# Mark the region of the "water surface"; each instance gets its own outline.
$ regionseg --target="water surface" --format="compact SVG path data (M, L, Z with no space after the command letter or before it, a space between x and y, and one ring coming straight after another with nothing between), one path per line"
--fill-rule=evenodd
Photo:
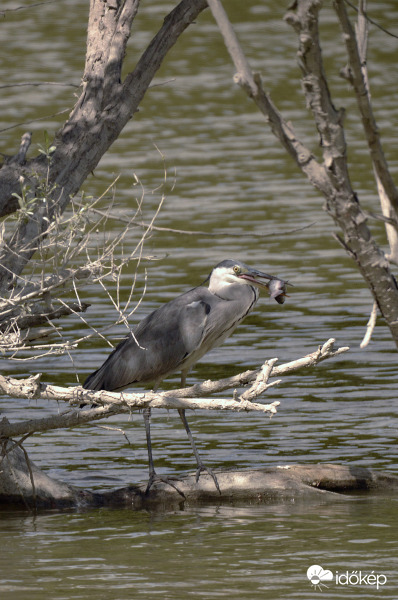
M158 85L149 91L140 110L85 185L85 193L99 196L119 173L115 211L122 216L131 215L141 194L134 173L144 187L143 220L149 222L164 193L165 200L155 225L170 230L153 232L143 254L159 260L141 262L133 302L138 302L147 278L145 299L132 318L133 323L161 304L204 280L214 263L232 256L293 282L289 300L282 307L264 297L230 340L204 358L189 377L192 382L235 374L277 355L282 363L311 351L331 337L352 350L341 358L286 378L267 398L282 402L273 420L261 415L197 411L188 417L204 461L216 468L323 462L361 465L397 474L396 349L381 319L368 349L359 350L373 300L352 263L332 236L334 225L322 208L323 200L307 183L270 133L254 106L232 82L234 70L209 12L182 37L157 76ZM161 597L313 598L319 596L304 574L313 563L335 571L352 570L385 573L389 581L378 593L373 586L322 588L322 597L397 598L396 499L360 497L329 504L197 509L170 514L106 510L79 514L3 515L0 519L2 541L0 587L11 598L102 598ZM32 436L24 444L32 459L53 476L82 487L104 489L146 479L147 463L142 416L112 418L108 425L125 430L130 445L120 431L93 426ZM84 60L87 4L70 0L65 21L65 1L8 14L2 25L3 44L2 81L7 83L48 81L79 84ZM297 81L296 37L283 22L285 7L274 1L262 2L228 2L228 11L253 68L259 71L274 100L318 157L320 148ZM32 129L34 143L42 142L44 128L54 134L65 116L50 116L73 105L73 86L49 86L4 88L1 101L2 152L15 154L21 134ZM378 212L376 192L353 99L338 73L346 59L331 9L324 8L324 56L336 105L347 106L346 124L353 184L365 208ZM375 108L392 171L398 173L394 129L398 121L396 67L397 40L372 27L368 60ZM97 368L109 354L109 345L94 339L69 356L51 356L33 363L3 362L3 371L15 375L41 371L45 382L71 386ZM175 412L158 411L153 418L154 455L158 472L176 474L194 469L188 441ZM133 67L137 55L171 4L153 0L143 5L128 52L126 69ZM45 402L1 399L0 411L13 420L43 416L59 409ZM93 286L84 293L92 305L86 319L97 328L112 324L116 316L102 289ZM382 26L398 31L395 1L387 0L371 8ZM63 322L64 335L73 341L86 330L77 318ZM125 270L121 294L127 298L136 263ZM382 225L370 223L378 243L386 244ZM136 246L139 229L125 242L126 251ZM121 326L108 334L113 343L125 334ZM200 235L176 234L175 229L206 232ZM3 130L41 116L45 120ZM111 236L119 229L118 221L108 223ZM164 385L178 386L177 374Z

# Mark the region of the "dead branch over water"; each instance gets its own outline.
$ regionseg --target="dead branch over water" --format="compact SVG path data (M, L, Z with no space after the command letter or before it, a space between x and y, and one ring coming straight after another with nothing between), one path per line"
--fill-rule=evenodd
M327 359L333 358L348 351L347 346L334 350L334 340L330 339L313 353L280 366L275 366L276 359L269 360L260 369L247 371L232 377L214 381L207 381L182 389L163 392L127 393L119 393L103 391L93 392L80 387L64 388L41 383L39 375L21 380L0 376L0 391L15 398L51 400L68 403L71 407L65 412L41 419L34 419L17 423L10 423L4 418L0 423L0 438L11 438L53 429L79 426L117 414L129 412L147 407L169 409L183 409L230 410L240 412L257 411L271 415L277 412L278 401L265 404L254 402L261 394L280 381L268 383L269 376L280 377L301 369L313 366ZM232 398L207 397L210 395L249 385L251 387L239 396L236 392ZM82 404L98 406L82 410L76 408Z

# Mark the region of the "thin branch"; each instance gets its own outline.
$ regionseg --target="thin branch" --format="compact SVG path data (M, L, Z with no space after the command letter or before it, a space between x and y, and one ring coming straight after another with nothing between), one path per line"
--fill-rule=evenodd
M152 225L151 230L155 231L168 232L178 234L194 236L200 236L220 238L224 236L230 235L230 231L220 229L214 232L195 230L185 230ZM299 232L318 224L314 221L306 225L292 229L286 230L279 232L260 232L261 233L240 231L233 237L243 238L248 237L252 238L257 237L262 239L265 237L284 236ZM90 208L91 211L99 215L104 216L110 219L124 223L129 223L131 219L122 215L111 213L108 211ZM134 227L146 229L150 226L147 223L143 221L139 223L131 223ZM77 206L84 206L78 202L74 201Z
M207 0L181 0L177 6L167 15L159 32L155 35L139 60L133 72L128 74L123 83L123 87L120 99L121 104L126 103L129 107L129 117L131 117L132 103L131 99L135 98L134 105L138 106L155 73L156 73L168 51L172 48L186 28L196 19L201 12L207 8Z
M17 6L19 7L5 9L0 11L0 15L5 16L8 12L13 12L35 8L41 6L57 2L60 0L46 0L44 1L35 3L24 6Z
M22 122L17 123L4 128L0 129L0 133L16 128L31 124L32 123L39 122L45 120L47 120L60 115L70 112L70 108L67 108L52 114L51 115L47 115L43 117L32 119L28 121Z
M243 79L247 88L250 96L254 97L258 92L256 83L248 61L241 47L238 39L223 7L220 0L208 0L208 4L215 20L223 37L227 49L233 61L238 73L238 77Z
M376 300L373 304L372 310L367 324L367 329L364 337L360 345L360 348L365 348L369 343L373 334L376 324L378 308L378 306Z
M45 81L41 82L28 82L18 83L6 84L0 85L0 89L19 87L36 87L48 85L58 87L56 86L63 87L68 87L79 88L81 84L75 84L71 82L70 83L66 82L60 82Z
M367 12L363 11L363 13L367 21L388 35L394 38L398 39L398 35L395 34L390 31L381 25L376 21L369 16ZM344 0L346 3L348 5L357 12L359 12L359 11L358 7L357 7L348 0Z
M326 196L331 193L330 182L323 166L319 164L311 152L298 138L291 123L286 122L264 89L260 76L252 73L248 62L245 58L241 47L231 24L219 0L208 0L208 3L229 51L237 72L234 77L234 81L242 87L250 98L254 101L266 119L273 133L314 185Z

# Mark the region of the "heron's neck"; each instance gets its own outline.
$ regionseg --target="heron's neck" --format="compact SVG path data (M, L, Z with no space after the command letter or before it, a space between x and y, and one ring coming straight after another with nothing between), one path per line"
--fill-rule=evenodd
M211 281L209 283L209 291L215 295L225 300L240 300L246 298L250 302L256 302L259 295L259 291L253 286L245 284L227 283L223 282L221 286L219 282L215 283Z

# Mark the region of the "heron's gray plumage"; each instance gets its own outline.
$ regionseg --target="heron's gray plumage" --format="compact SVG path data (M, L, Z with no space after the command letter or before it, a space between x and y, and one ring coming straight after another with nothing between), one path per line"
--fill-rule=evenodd
M119 391L136 383L153 384L154 388L167 376L178 371L187 372L204 354L224 341L251 310L258 298L258 291L250 285L232 285L219 290L219 295L202 286L193 289L163 305L141 321L135 330L122 341L99 369L89 376L83 386L88 389L97 390Z
M151 384L155 390L162 380L171 374L181 370L181 380L183 385L188 372L201 357L229 337L237 326L253 308L259 297L258 288L266 288L279 303L283 303L285 294L286 282L251 268L239 261L227 259L221 262L211 271L208 287L199 286L181 295L160 307L141 321L138 325L113 351L101 367L87 378L83 387L92 390L120 391L136 383ZM145 408L144 414L148 451L150 476L147 491L157 478L175 486L169 479L157 476L153 464L149 419L150 415L150 408ZM179 413L188 434L198 466L196 479L204 469L211 475L219 492L221 492L215 474L203 465L197 450L185 416L185 410L179 408Z

